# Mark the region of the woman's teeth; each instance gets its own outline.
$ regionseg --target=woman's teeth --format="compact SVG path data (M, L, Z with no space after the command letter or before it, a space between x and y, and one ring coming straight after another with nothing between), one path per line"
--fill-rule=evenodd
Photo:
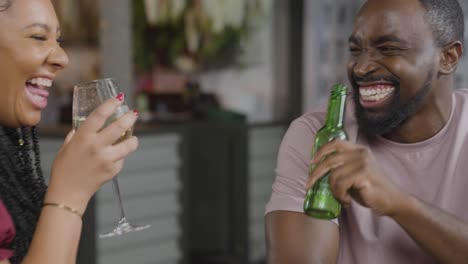
M377 101L381 100L386 97L393 92L395 88L392 86L387 86L380 85L376 86L363 88L360 88L360 95L363 100L368 101Z
M27 83L29 83L33 85L35 85L47 87L51 87L52 85L52 80L45 78L34 78L27 81Z

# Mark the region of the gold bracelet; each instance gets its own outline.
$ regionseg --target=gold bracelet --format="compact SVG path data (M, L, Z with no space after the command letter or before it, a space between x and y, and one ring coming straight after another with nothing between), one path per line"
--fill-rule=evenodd
M55 203L45 203L44 202L43 207L47 206L51 206L56 207L60 209L62 209L74 214L80 217L81 220L82 218L82 213L81 213L77 210L73 208L63 204Z

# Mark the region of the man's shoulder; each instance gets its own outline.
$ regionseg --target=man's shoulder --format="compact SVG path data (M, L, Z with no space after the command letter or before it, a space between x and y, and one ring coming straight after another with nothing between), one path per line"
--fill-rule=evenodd
M457 96L465 97L468 98L468 88L462 88L454 90L454 94Z
M453 95L455 107L455 113L459 113L461 115L467 115L468 113L468 88L464 88L462 89L458 89L453 92Z
M314 135L325 123L327 111L327 104L321 104L316 107L306 112L291 123L291 127L296 128L301 127L311 131ZM358 128L356 120L354 114L354 106L352 100L347 100L345 116L344 121L344 125L345 129L349 136L357 136L357 132Z
M292 124L294 125L298 125L299 124L304 125L312 129L312 130L316 130L320 128L325 122L326 116L326 109L323 107L318 107L306 112L299 117L294 120Z

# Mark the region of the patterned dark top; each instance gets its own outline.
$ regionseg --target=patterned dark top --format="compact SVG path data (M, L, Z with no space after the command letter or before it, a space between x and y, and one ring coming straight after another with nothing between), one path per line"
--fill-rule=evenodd
M13 255L13 250L10 249L10 246L14 239L15 235L15 228L11 217L6 208L0 199L0 261L2 261L11 258Z

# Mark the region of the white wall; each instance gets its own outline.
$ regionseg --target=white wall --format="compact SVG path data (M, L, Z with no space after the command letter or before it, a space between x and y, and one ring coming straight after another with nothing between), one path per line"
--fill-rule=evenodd
M273 21L271 15L267 15L252 35L252 39L246 43L246 53L242 55L242 60L246 62L249 66L240 69L234 68L224 69L203 74L201 77L201 86L204 91L216 94L225 108L246 114L249 122L265 122L272 121L274 117L273 100L275 87L273 81L273 69L274 65L273 50Z
M304 96L303 101L304 111L310 110L325 100L332 85L336 83L341 83L348 84L346 73L347 45L347 41L352 29L353 20L356 13L363 0L305 0L304 43L304 88L303 92Z

